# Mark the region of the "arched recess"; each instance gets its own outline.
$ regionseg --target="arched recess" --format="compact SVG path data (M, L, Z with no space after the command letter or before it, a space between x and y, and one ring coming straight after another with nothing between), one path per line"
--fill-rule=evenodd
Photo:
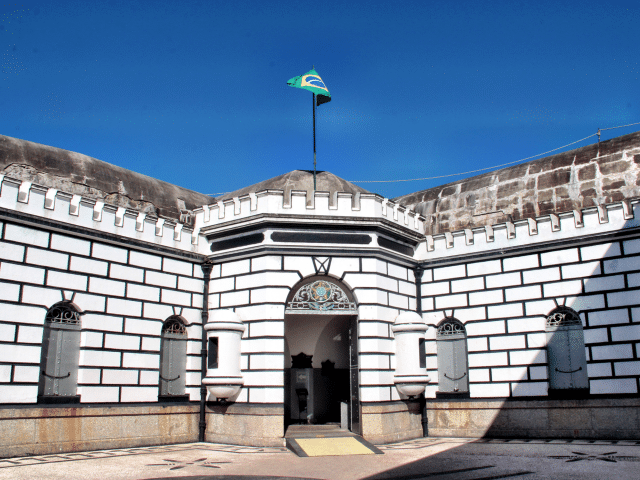
M186 379L186 359L187 333L184 319L176 314L167 318L164 323L161 334L161 347L159 381L159 401L180 401L187 400L189 396L185 395Z
M38 392L38 403L76 403L81 400L77 392L77 385L79 358L80 336L80 311L72 302L64 301L53 305L46 313L41 354L40 370L41 369Z
M438 390L437 395L468 395L469 390L468 369L468 362L467 339L466 330L463 323L452 317L446 317L437 326L436 336L438 371Z
M361 433L357 331L357 301L349 286L331 275L315 275L306 278L294 285L287 298L285 308L285 373L285 425L293 423L312 423L345 422L351 431ZM347 412L343 411L341 404L346 405Z
M582 396L589 393L589 380L587 370L583 326L578 312L568 307L560 306L550 312L546 319L547 352L548 358L549 390L549 396Z

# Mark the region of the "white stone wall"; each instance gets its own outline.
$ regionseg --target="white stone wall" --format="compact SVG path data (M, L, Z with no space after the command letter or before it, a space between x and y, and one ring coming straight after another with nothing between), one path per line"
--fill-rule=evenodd
M360 271L345 275L345 282L353 287L359 303L358 329L359 337L358 341L360 374L360 401L365 402L374 402L395 400L399 399L393 380L395 365L395 348L391 326L402 311L415 311L416 305L415 297L416 291L413 270L406 267L376 258L362 258Z
M445 315L453 316L465 324L468 336L470 397L546 396L548 388L545 318L557 305L565 305L579 312L583 322L591 394L634 394L638 392L640 369L640 238L575 247L566 244L556 249L469 263L457 263L425 270L422 287L424 318L431 327L427 332L427 365L431 381L426 394L433 398L438 388L437 353L434 328Z
M267 255L259 257L214 265L210 287L210 308L233 308L247 326L242 341L241 369L245 383L237 401L255 403L282 403L284 399L284 378L283 373L285 344L284 317L286 298L293 287L304 278L316 274L312 256ZM415 310L415 287L413 271L405 267L374 258L332 257L328 274L340 280L350 287L359 306L359 335L361 400L366 402L390 400L397 397L393 383L393 360L394 350L390 326L402 310Z
M44 317L50 305L69 299L83 312L78 390L84 403L157 401L161 322L174 313L184 317L188 325L187 391L192 400L199 400L202 274L192 256L211 253L200 229L261 213L311 213L354 218L379 217L422 233L423 217L374 195L336 197L333 202L319 194L310 208L301 193L250 195L198 210L194 230L110 205L0 176L0 206L44 226L23 226L17 221L0 222L0 403L32 403L36 401ZM573 246L573 240L622 232L640 226L640 205L626 202L558 215L425 238L413 260L446 265L425 269L422 287L424 319L432 328L427 329L428 370L432 380L426 395L433 397L438 388L435 326L446 315L454 316L466 324L468 337L471 397L544 396L548 392L545 317L557 305L565 304L579 311L583 320L591 390L593 394L638 393L640 370L640 240L616 240L588 246ZM238 402L283 403L284 321L285 301L293 285L317 272L312 256L274 254L216 264L211 275L209 308L233 308L247 325L242 342L241 366L245 383ZM364 403L399 400L393 381L396 351L390 327L400 312L416 310L414 275L407 256L397 255L398 263L371 255L386 251L372 244L360 253L368 257L332 256L329 273L350 287L358 303L360 398ZM526 246L530 252L469 263L463 259ZM149 253L161 248L176 255Z
M200 266L191 261L143 252L126 244L114 245L14 223L0 222L0 403L36 403L44 322L47 309L57 302L69 300L82 312L78 388L82 403L157 401L161 326L164 320L174 314L181 315L188 325L187 390L193 400L199 399L201 318L203 280Z

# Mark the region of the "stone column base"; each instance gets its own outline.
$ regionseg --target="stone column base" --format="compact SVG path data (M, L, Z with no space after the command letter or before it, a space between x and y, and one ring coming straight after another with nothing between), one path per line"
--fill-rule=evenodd
M389 402L377 404L364 404L362 407L362 428L363 438L374 444L379 444L390 443L412 439L419 438L423 435L422 429L420 407L418 401L402 401L398 402Z
M229 405L207 404L205 441L209 442L253 446L284 446L284 406L265 406L257 404L250 404L234 403Z

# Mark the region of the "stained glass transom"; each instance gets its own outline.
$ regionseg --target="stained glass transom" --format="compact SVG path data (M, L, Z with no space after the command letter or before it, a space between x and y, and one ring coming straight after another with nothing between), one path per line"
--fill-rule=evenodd
M566 307L558 307L551 312L547 317L546 323L547 327L556 327L574 325L582 325L582 323L579 314L574 310L570 308Z
M326 280L319 280L305 284L297 291L292 300L288 303L286 313L309 313L332 314L353 314L357 313L357 308L355 303L351 301L343 290L337 285Z
M48 311L45 319L46 323L55 324L79 325L79 314L71 305L62 303L61 304L57 304L51 307Z

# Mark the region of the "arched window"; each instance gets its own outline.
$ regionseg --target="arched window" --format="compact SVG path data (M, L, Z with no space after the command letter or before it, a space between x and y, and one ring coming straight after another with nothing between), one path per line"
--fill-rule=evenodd
M162 400L169 400L182 399L185 395L186 358L187 333L183 320L178 316L172 316L167 319L164 324L161 335L161 351L159 380L160 392L160 396Z
M547 345L550 395L555 391L580 391L588 393L589 383L587 370L583 329L582 323L578 313L570 308L562 306L555 309L547 316L546 324Z
M61 302L52 306L46 313L41 356L41 372L39 384L39 402L45 403L78 402L77 388L80 336L80 314L70 302Z
M460 321L452 317L447 317L438 325L436 336L438 371L438 393L469 393L466 328Z

